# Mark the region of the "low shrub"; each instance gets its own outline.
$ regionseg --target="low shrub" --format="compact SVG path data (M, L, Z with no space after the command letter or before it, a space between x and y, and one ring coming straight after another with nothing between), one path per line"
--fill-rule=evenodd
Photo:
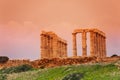
M7 74L11 73L15 73L24 72L30 70L32 70L32 66L25 64L23 65L21 65L16 67L12 67L4 69L1 70L2 73L7 73Z
M114 54L110 57L118 57L118 55L116 54Z
M70 74L63 78L62 80L81 80L83 77L84 76L83 73L74 73Z
M0 63L6 63L9 59L7 56L0 56Z
M0 80L7 80L7 75L5 74L0 74Z

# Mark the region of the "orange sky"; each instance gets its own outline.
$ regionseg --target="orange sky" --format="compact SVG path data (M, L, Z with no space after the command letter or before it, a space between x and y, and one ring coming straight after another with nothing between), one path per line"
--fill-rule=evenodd
M108 55L116 54L116 52L119 56L120 50L120 36L119 38L120 30L120 4L119 6L120 1L118 0L0 0L0 38L1 36L0 43L0 55L6 55L13 59L13 58L22 59L20 58L34 59L38 59L40 56L40 37L39 37L41 30L52 31L56 32L57 34L68 41L68 48L69 56L73 55L72 54L72 36L71 34L74 29L81 28L88 28L94 27L106 32L107 40L107 51ZM78 44L80 44L79 41L78 39Z

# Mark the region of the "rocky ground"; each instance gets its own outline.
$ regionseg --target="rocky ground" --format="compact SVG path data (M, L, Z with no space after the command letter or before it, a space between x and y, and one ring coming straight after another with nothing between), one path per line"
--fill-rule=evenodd
M94 57L78 57L76 58L59 58L45 59L36 60L32 61L28 60L10 60L6 63L2 64L0 64L0 68L6 68L14 66L18 66L24 64L28 64L34 67L35 68L44 68L53 67L67 65L83 64L101 63L99 62L107 63L114 62L120 60L120 57L107 57L103 59L98 58ZM117 63L116 65L118 65Z

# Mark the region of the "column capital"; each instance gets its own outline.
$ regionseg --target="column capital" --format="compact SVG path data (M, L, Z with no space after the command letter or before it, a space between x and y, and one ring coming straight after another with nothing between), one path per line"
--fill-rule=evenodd
M73 33L71 34L76 36L77 33Z

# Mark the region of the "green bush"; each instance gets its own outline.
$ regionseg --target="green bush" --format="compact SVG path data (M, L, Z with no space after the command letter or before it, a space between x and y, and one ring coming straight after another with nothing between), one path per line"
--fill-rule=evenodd
M71 74L70 74L63 78L62 80L81 80L83 77L83 73L73 73Z
M114 54L110 57L118 57L118 55L116 54Z
M7 56L0 56L0 63L6 63L9 59Z
M7 80L7 75L5 74L0 74L0 80Z
M15 73L24 72L32 69L32 66L25 64L23 65L21 65L16 67L12 67L4 69L1 70L2 73L7 73L7 74L11 73Z

